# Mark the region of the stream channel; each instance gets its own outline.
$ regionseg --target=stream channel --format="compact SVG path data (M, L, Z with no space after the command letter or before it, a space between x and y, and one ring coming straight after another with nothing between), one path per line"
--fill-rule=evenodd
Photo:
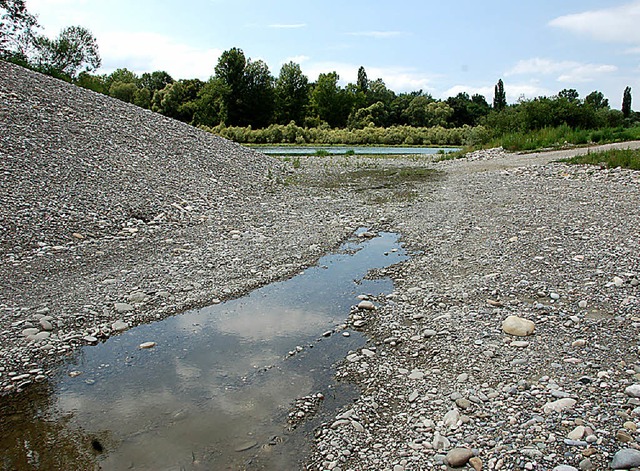
M408 259L395 234L382 232L372 239L352 237L335 253L322 257L317 265L292 278L257 289L247 296L185 313L151 324L141 325L96 346L81 348L48 382L33 386L15 398L0 398L0 466L7 470L40 469L171 470L299 469L316 425L335 416L337 409L352 401L357 392L351 384L335 381L333 364L343 359L349 351L364 346L366 338L354 330L339 331L360 294L379 296L393 291L391 279L364 279L371 269L386 267ZM322 393L317 414L292 427L287 420L297 398ZM155 348L140 349L143 342L155 342Z

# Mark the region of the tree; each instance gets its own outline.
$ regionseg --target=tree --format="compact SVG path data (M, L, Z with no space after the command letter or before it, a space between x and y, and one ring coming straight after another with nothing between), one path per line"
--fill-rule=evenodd
M221 55L215 69L215 76L219 80L218 89L221 94L222 115L226 124L233 125L238 125L242 123L245 114L244 91L244 71L246 64L246 59L242 50L238 48L232 48Z
M31 52L33 48L36 35L36 31L39 26L36 17L27 11L25 0L0 0L0 58L22 63L27 64Z
M623 114L624 118L629 118L631 115L631 110L632 100L631 89L628 85L624 91L623 95L622 106L621 110Z
M245 114L242 118L243 125L250 125L259 128L265 127L269 125L273 116L275 100L274 99L274 80L266 63L260 60L254 61L249 59L246 65L243 78L245 94Z
M168 85L173 83L174 79L165 71L155 71L151 73L143 73L139 80L139 84L141 88L145 88L149 90L152 94L156 91L164 89Z
M498 111L505 109L507 105L506 94L504 89L504 85L502 79L499 79L495 87L494 91L493 108Z
M558 97L566 100L572 103L577 103L579 98L579 93L574 89L563 89L558 93Z
M369 89L369 83L365 69L362 65L358 70L357 79L357 87L358 91L359 91L366 95Z
M109 88L109 96L113 97L125 102L130 103L134 103L136 95L138 88L134 83L128 82L124 82L116 81L111 84Z
M332 127L342 127L346 124L351 108L351 102L347 93L338 86L339 75L335 72L320 74L317 82L312 93L312 103L317 116L322 120L326 122Z
M594 91L587 95L584 100L585 104L592 106L594 109L599 110L603 109L608 110L609 108L609 101L604 96L602 92Z
M53 40L43 36L36 38L37 54L35 61L39 69L51 74L60 74L74 79L82 68L87 73L100 67L101 61L96 40L88 29L80 26L72 26L63 29L58 37Z
M299 64L292 62L282 65L278 78L275 83L275 109L277 122L281 124L287 124L292 121L299 125L303 125L309 100L309 84L308 79L302 72Z

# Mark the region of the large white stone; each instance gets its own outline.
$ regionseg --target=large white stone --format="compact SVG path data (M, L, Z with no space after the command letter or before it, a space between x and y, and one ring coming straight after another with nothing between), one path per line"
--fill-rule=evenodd
M508 334L522 337L530 335L534 333L535 327L534 322L514 315L508 317L503 321L502 326L503 331Z

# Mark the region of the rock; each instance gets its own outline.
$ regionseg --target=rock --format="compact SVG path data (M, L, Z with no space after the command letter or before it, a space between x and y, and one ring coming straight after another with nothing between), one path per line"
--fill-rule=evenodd
M508 334L518 336L527 336L533 334L535 329L535 325L532 321L512 315L508 317L503 321L502 326L503 331Z
M469 376L467 373L461 373L463 374L458 375L456 379L456 381L460 383L465 382L468 380Z
M125 313L130 312L134 310L134 308L131 304L125 303L117 302L115 303L114 304L114 308L116 312L121 313Z
M140 303L144 302L146 298L146 294L144 292L139 291L135 292L134 292L127 296L126 300L130 303Z
M572 466L566 465L560 465L555 467L554 467L552 471L578 471L578 469Z
M640 466L640 450L633 449L629 448L625 448L620 450L616 452L610 464L611 469L618 470L627 470L631 468Z
M455 427L460 420L460 413L457 408L455 408L447 412L443 418L444 425L449 428Z
M257 442L255 440L251 440L241 444L235 448L236 453L237 452L241 452L246 451L256 446Z
M464 466L474 455L473 451L467 448L454 448L447 453L445 460L448 465L455 468Z
M111 326L112 330L116 331L117 332L121 332L126 330L130 327L128 323L121 320L115 320L117 321L113 322Z
M582 309L583 309L587 308L588 304L586 300L581 300L580 302L579 300L578 307Z
M482 471L483 465L483 464L482 460L478 457L473 456L475 457L470 458L468 462L472 467L475 471Z
M84 336L83 339L84 340L88 343L92 343L91 344L99 342L98 341L98 340L95 336L87 335L88 336Z
M46 331L51 331L53 330L53 326L50 321L49 321L45 319L40 319L39 323L42 329Z
M525 348L529 346L530 342L526 341L515 341L511 342L510 346L518 348Z
M545 414L549 414L553 412L561 412L573 408L577 402L575 399L569 398L563 398L555 401L549 402L544 405L542 409Z
M434 437L432 441L432 445L435 450L444 450L449 449L451 445L449 440L444 436L443 436L438 432L437 431L434 433Z
M145 342L139 345L139 348L142 349L148 349L152 348L156 346L156 343L151 341L147 342Z
M423 337L428 338L434 337L437 335L437 331L436 331L432 329L425 329L427 330L423 331Z
M22 331L22 335L23 335L26 337L38 334L40 331L38 328L27 328Z
M466 409L470 407L471 406L471 402L468 400L464 398L460 398L455 401L456 405L462 409Z
M579 464L579 469L582 471L591 471L595 469L593 464L591 460L588 458L584 458Z
M626 394L631 397L636 398L640 398L640 384L634 384L630 386L628 386L625 390L625 394Z
M419 392L416 390L414 390L410 395L408 398L408 401L411 403L415 401L419 396Z
M616 433L616 439L621 442L624 443L628 443L632 441L633 441L633 439L631 435L625 430L618 430Z
M583 426L578 426L567 435L569 439L574 440L581 440L583 437L585 433L585 427Z
M357 305L358 309L365 310L375 310L375 306L372 302L367 300L363 300Z

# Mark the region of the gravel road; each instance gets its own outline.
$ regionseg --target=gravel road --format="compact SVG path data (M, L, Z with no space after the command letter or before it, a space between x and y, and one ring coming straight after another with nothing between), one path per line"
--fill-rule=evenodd
M359 384L362 394L351 406L318 429L307 469L360 470L448 469L446 463L467 469L588 470L640 466L637 426L640 422L640 365L637 358L640 317L640 172L553 163L584 148L520 156L490 149L460 160L435 163L423 158L302 157L298 168L133 106L0 62L0 346L0 388L7 394L44 380L58 361L82 345L93 344L137 324L151 322L190 308L235 297L256 287L298 273L360 227L398 232L414 255L409 261L374 274L395 279L395 294L344 314L353 329L365 330L371 340L339 365L338 378ZM502 322L510 316L516 327Z

